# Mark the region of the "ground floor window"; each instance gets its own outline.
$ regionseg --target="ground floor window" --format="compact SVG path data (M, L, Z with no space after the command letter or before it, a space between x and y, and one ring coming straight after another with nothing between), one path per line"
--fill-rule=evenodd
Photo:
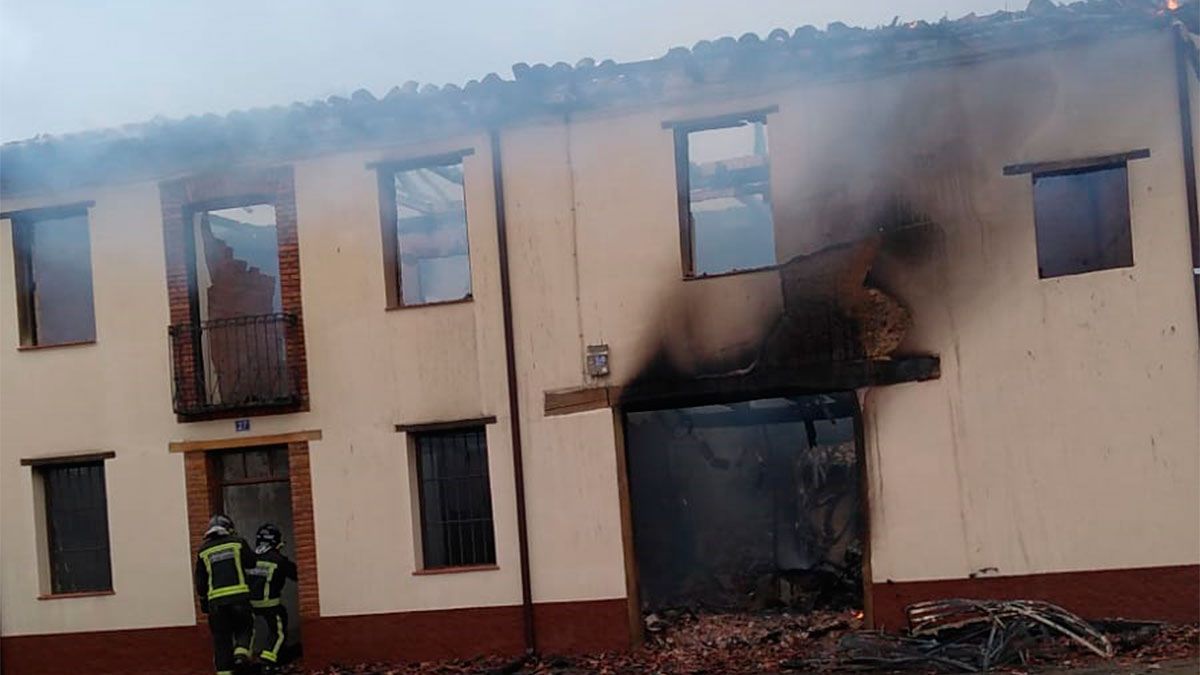
M48 464L34 468L41 480L45 512L45 534L51 593L62 594L110 591L112 587L112 580L104 463L98 460L78 463Z
M485 429L481 426L460 429L415 433L413 439L417 470L422 559L424 569L495 564L496 558Z

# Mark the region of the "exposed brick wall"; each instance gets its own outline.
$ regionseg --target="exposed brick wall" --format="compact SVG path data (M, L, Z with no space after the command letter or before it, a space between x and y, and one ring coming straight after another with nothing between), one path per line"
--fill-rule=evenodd
M293 545L298 571L299 612L302 619L320 617L319 595L310 466L308 442L295 442L288 445L289 474L292 508L294 541Z
M193 558L198 552L209 520L216 510L220 501L218 492L219 488L214 464L205 452L192 452L184 454L185 479L190 548ZM195 598L195 613L198 623L206 623L206 615L200 611L199 600Z
M260 415L307 410L309 399L300 279L299 248L293 172L290 166L262 169L238 169L220 173L195 176L161 182L159 186L164 232L164 243L170 320L173 325L191 322L191 300L189 291L188 254L191 231L188 220L192 211L201 208L222 208L253 203L270 203L275 210L282 311L297 316L297 324L288 332L286 344L287 362L293 365L297 378L301 403L293 408L261 410ZM190 343L183 341L176 348L173 365L184 387L183 395L195 399L199 392L193 391L196 362ZM182 417L180 421L245 416L254 412L234 410L218 414Z

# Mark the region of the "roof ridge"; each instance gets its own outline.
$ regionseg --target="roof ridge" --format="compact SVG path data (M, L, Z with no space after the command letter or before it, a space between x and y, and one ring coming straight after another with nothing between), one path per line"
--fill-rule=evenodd
M1167 0L1086 0L1058 6L1049 0L1031 0L1026 10L906 22L896 17L889 25L866 29L832 21L824 30L805 24L790 31L776 27L764 37L752 32L672 47L659 57L622 63L585 57L574 63L514 63L509 78L494 72L460 85L406 82L378 96L365 88L312 101L235 110L221 116L210 113L171 119L159 115L147 121L57 135L44 134L0 145L0 193L109 180L112 172L137 170L142 175L160 175L227 164L247 156L279 158L346 147L384 137L392 141L500 124L531 115L668 101L702 86L754 83L773 77L835 77L940 63L953 59L1031 49L1071 39L1093 38L1181 21L1196 34L1199 0L1166 9ZM51 175L56 172L73 174L70 179Z
M898 14L890 24L873 27L852 26L840 21L829 22L823 30L807 23L790 31L781 27L770 30L764 39L754 32L747 32L736 38L731 35L697 41L691 47L673 46L660 57L624 62L605 59L598 63L591 57L581 58L573 65L561 60L552 64L516 62L511 67L512 78L507 78L494 71L460 85L455 83L438 84L411 80L392 87L380 98L363 86L346 96L334 94L321 99L235 109L224 114L200 113L175 118L157 115L147 120L58 134L38 134L32 137L3 142L3 147L51 141L67 142L90 135L140 132L171 125L281 113L286 110L332 108L410 101L422 97L455 96L532 80L583 74L614 76L625 70L645 69L687 58L711 58L758 47L815 48L830 40L848 43L857 40L876 41L890 38L908 40L951 38L957 32L976 31L1001 24L1069 16L1074 20L1126 18L1139 13L1150 19L1178 13L1187 16L1183 7L1196 4L1193 0L1172 10L1164 9L1167 0L1086 0L1058 6L1049 0L1031 0L1026 9L1019 11L1000 10L981 16L971 13L952 20L946 16L935 22L920 20L901 22Z

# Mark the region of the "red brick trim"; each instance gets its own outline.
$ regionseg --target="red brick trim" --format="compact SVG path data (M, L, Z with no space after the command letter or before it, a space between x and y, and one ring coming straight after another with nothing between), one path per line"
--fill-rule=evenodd
M517 655L524 651L520 605L317 618L303 621L304 662L309 668L336 663L423 661L450 658L466 658L486 654ZM136 630L5 637L0 640L5 675L58 675L81 670L98 675L149 675L211 673L211 649L207 630L201 626ZM535 604L535 620L543 653L554 654L624 650L630 647L625 599Z
M288 443L289 478L293 514L293 531L295 540L292 544L300 578L298 586L301 618L314 618L320 616L318 578L308 441ZM182 455L184 460L189 536L192 556L197 553L209 520L221 507L220 487L213 454L205 452L193 452ZM197 599L195 609L198 624L206 623L206 616L200 611Z
M447 658L466 658L483 654L518 655L523 651L521 608L517 606L505 606L330 617L304 622L302 633L305 665L311 668L326 666L333 663L408 661L426 661Z
M294 542L292 546L298 569L299 610L301 618L308 619L320 616L318 577L313 510L309 449L307 440L288 443L289 474L292 508Z
M1036 599L1055 603L1086 618L1122 618L1194 623L1200 620L1200 565L1175 566L1053 573L1028 575L873 584L871 588L875 627L898 631L906 626L904 607L917 601L953 597L984 599Z
M196 206L231 205L253 201L272 204L275 210L282 311L297 316L297 326L288 333L286 346L288 362L296 365L301 403L294 407L256 411L234 411L194 416L177 416L181 422L265 414L307 411L309 399L301 292L298 234L293 172L291 166L261 169L241 169L164 181L159 184L162 213L170 319L171 325L191 321L187 256L188 210ZM179 372L187 373L195 369L195 360L188 345L181 345L172 365Z
M214 464L206 453L191 453L184 455L184 464L188 521L191 561L199 550L209 520L219 507L220 502ZM199 600L194 598L194 610L198 625L206 623L206 616L200 609Z
M632 647L633 637L630 633L628 602L624 599L539 603L534 604L534 621L539 650L547 654L571 654L626 650Z
M303 633L305 661L309 667L321 667L334 662L379 661L385 662L422 661L450 658L467 658L484 654L519 655L524 649L521 606L511 606L424 611L322 618L305 623ZM534 618L540 650L547 654L586 653L629 649L631 645L625 599L534 604Z
M22 636L6 636L0 639L0 661L5 675L60 675L64 673L88 673L92 675L160 675L167 673L173 675L212 674L211 638L205 626L178 627Z

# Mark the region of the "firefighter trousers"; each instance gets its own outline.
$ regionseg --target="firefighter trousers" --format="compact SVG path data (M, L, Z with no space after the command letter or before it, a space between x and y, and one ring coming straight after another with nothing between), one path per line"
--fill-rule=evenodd
M258 625L257 616L265 620L267 630L264 638L261 642L262 650L257 657L261 662L269 664L277 664L280 660L287 635L288 617L287 610L281 604L272 607L258 608L253 609L255 617L255 631L257 632Z
M208 622L213 641L214 661L217 675L233 675L236 656L248 659L250 655L249 647L253 625L253 619L248 600L210 607Z

